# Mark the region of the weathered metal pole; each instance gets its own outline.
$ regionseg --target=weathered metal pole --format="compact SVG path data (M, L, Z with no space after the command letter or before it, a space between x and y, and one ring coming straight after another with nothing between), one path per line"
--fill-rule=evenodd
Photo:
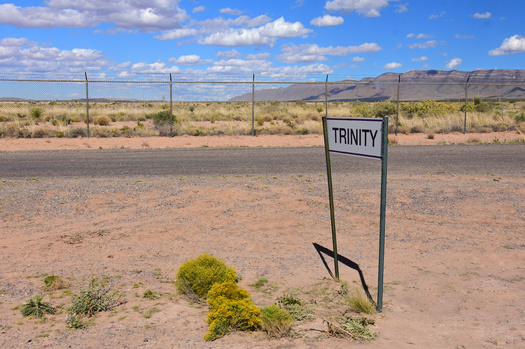
M395 134L397 137L398 133L399 117L399 111L400 93L400 83L401 75L398 76L397 96L397 106L396 117Z
M377 310L381 313L383 302L383 288L384 283L383 279L384 269L385 239L386 200L387 192L386 188L387 182L388 139L388 117L383 117L382 134L383 137L382 142L382 151L381 155L382 159L381 190L380 215L380 224L379 247L378 284L378 291Z
M326 75L325 90L325 117L328 117L328 74Z
M255 136L255 130L254 126L255 122L254 123L255 115L254 109L255 105L255 74L253 74L252 85L252 136Z
M88 81L87 72L85 72L86 88L86 114L87 132L87 138L91 137L90 136L90 132L89 125L90 122L89 117L89 100L88 85Z
M170 136L172 139L173 135L173 108L172 89L172 75L170 72Z
M464 120L464 129L463 133L466 134L467 121L468 97L468 84L470 79L470 75L469 75L466 82L465 87L465 101Z
M332 236L334 259L334 269L335 279L339 281L339 266L338 262L337 241L336 235L335 212L334 205L333 188L332 181L331 164L329 146L327 124L326 117L323 117L322 121L323 125L324 140L325 148L325 152L327 171L328 186L329 196L329 200L331 223Z

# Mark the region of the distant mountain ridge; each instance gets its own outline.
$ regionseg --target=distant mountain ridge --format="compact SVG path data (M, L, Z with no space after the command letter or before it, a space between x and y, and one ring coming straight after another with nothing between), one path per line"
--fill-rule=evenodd
M380 101L397 99L398 81L400 81L400 100L414 101L423 100L460 100L465 98L465 86L468 78L468 94L470 98L478 96L484 99L525 99L525 70L492 69L488 70L463 71L415 70L399 74L395 73L386 73L374 78L367 78L360 80L347 80L328 84L328 101ZM303 84L297 83L290 86L270 89L263 89L255 91L255 101L325 101L325 83ZM252 92L229 99L231 101L252 101Z

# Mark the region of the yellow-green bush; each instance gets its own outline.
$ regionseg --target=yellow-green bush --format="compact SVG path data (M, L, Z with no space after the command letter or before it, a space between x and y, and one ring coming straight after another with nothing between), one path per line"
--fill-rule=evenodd
M186 261L179 269L177 274L175 284L179 292L191 296L195 295L200 298L207 298L208 292L214 284L226 281L235 281L237 276L235 270L229 267L223 262L216 258L206 253L194 259Z
M287 336L290 332L291 327L294 321L293 317L290 314L286 309L282 308L277 305L272 305L262 309L261 314L261 326L263 330L267 332L269 336L275 338L279 338Z
M230 280L220 284L216 284L212 286L209 292L207 301L210 307L210 311L207 317L209 324L209 332L205 334L204 339L210 341L217 339L231 331L235 330L246 331L254 331L261 327L260 310L252 302L249 292L239 287L235 282Z

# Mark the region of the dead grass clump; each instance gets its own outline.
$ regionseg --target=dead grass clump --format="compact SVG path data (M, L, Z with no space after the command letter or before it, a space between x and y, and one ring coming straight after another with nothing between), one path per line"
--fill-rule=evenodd
M484 126L479 126L474 128L473 127L473 131L477 133L489 133L493 132L493 128L492 127Z
M109 117L104 116L100 116L95 119L94 120L94 125L105 126L109 126L111 121Z
M31 138L44 138L49 137L53 134L51 130L47 128L43 127L34 129L31 134Z
M424 133L424 127L421 125L417 125L412 127L411 126L410 132L413 133Z
M525 135L525 122L521 122L517 127L516 129L518 133L523 134L521 135Z
M398 126L398 133L404 134L407 135L410 133L410 129L408 127L404 126Z
M348 304L352 309L358 313L372 314L376 314L376 308L374 304L364 295L356 290L354 290L353 294L349 296L347 300Z

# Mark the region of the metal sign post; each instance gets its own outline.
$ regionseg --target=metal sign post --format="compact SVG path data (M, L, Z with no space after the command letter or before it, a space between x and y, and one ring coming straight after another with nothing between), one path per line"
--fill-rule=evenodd
M388 118L333 118L323 117L323 126L328 182L334 261L335 278L339 281L339 274L336 231L331 169L330 153L335 153L382 160L381 171L381 190L380 213L379 255L378 272L378 291L377 308L380 313L382 311L385 238L386 200L387 165L388 151Z

